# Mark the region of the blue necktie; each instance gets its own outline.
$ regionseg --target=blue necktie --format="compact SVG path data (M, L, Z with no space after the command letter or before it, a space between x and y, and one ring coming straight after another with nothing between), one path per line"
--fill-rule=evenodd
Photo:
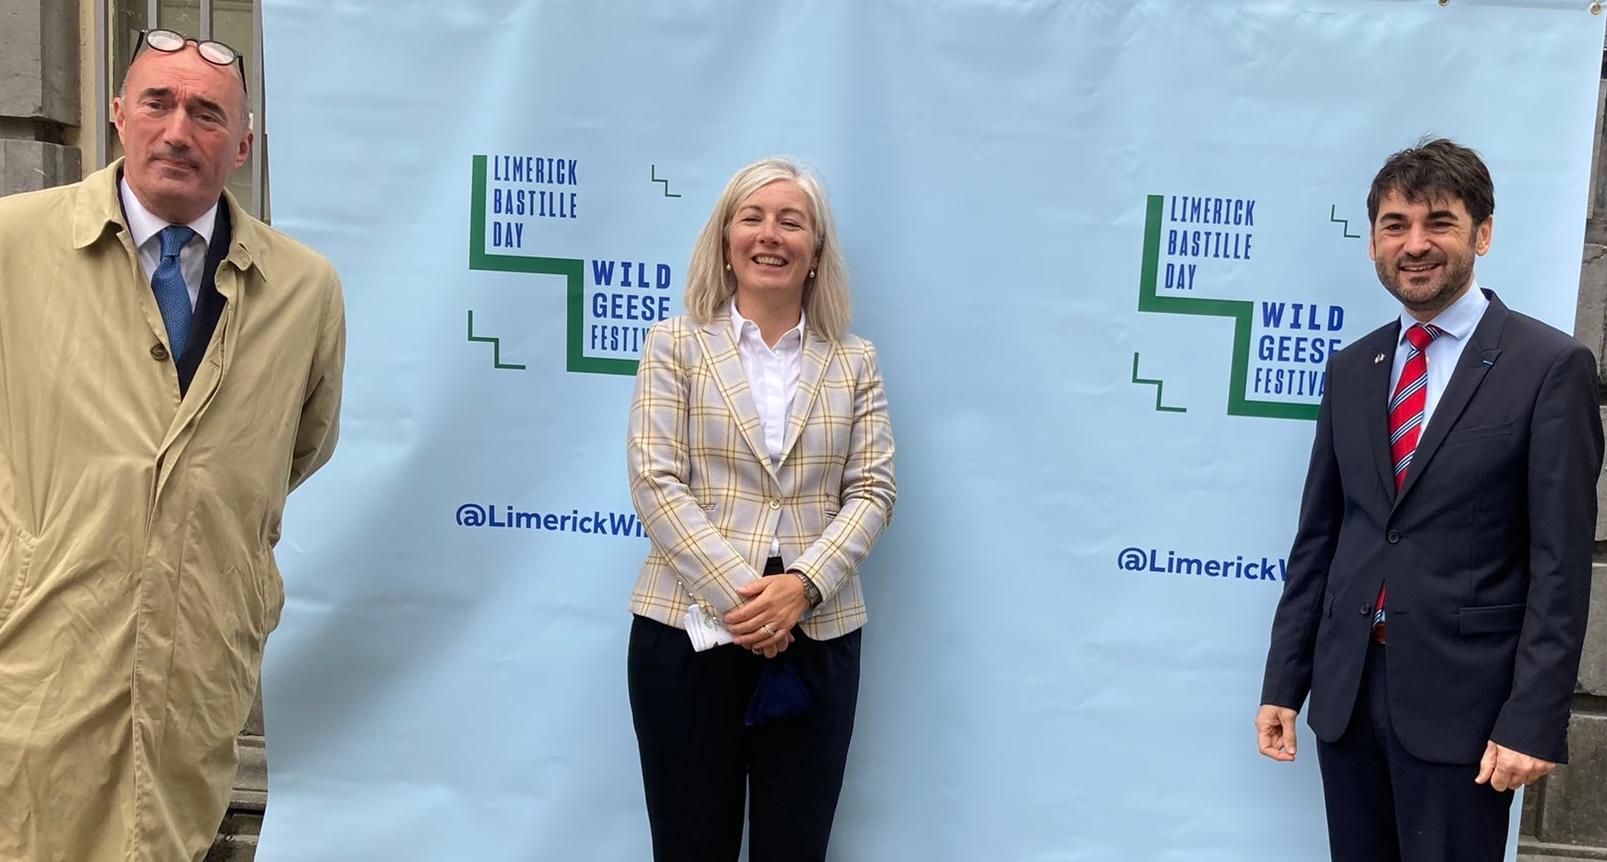
M160 230L161 248L161 259L152 276L152 289L168 333L171 353L176 361L182 355L186 347L193 311L189 293L181 271L180 254L184 246L196 233L187 226L170 226Z

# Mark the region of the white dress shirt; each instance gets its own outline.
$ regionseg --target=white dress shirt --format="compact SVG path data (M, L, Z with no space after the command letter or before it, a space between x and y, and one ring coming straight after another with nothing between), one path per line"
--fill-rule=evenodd
M773 348L765 344L758 325L740 314L733 299L730 308L731 322L739 353L762 425L765 447L773 465L779 464L791 409L801 376L803 335L805 328L805 317L801 310L798 324L780 337ZM772 537L770 556L779 556L779 539Z
M139 202L125 179L120 179L119 186L123 210L148 284L161 261L161 241L158 233L170 224L151 213ZM188 226L197 233L185 245L180 253L180 269L189 293L192 309L197 303L206 255L215 226L218 206L216 204Z
M1442 334L1433 340L1426 349L1426 400L1420 436L1425 433L1436 406L1446 388L1469 338L1476 328L1489 304L1488 299L1475 281L1464 295L1428 322L1442 330ZM1419 321L1403 309L1401 316L1401 328L1393 363L1389 390L1392 397L1403 371L1410 348L1406 340L1407 329Z

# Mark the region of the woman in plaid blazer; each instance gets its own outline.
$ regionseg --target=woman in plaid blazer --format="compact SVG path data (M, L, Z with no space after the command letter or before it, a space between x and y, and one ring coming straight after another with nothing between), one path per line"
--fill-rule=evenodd
M817 178L784 159L765 159L743 168L730 180L694 248L684 300L689 313L654 325L644 343L630 415L627 448L633 501L652 543L632 595L628 679L656 860L737 860L748 800L750 860L823 860L843 776L858 691L860 629L866 618L857 571L887 523L894 503L893 442L883 385L872 344L846 332L849 314L846 273L825 194Z

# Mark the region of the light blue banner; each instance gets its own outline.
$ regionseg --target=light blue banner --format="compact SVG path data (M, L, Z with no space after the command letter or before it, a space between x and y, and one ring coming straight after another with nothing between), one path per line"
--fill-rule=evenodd
M691 243L730 173L763 154L790 153L818 166L832 196L853 279L857 331L879 345L898 442L899 502L893 523L863 574L870 608L859 719L832 846L837 860L1218 860L1323 858L1326 844L1311 736L1293 768L1257 757L1251 723L1327 354L1397 313L1366 258L1365 189L1384 157L1430 132L1479 148L1497 180L1494 244L1478 275L1512 307L1572 328L1604 25L1583 3L1386 0L1055 2L912 0L729 2L322 2L264 2L274 223L331 256L344 279L351 327L344 429L336 460L293 498L280 555L289 598L265 668L272 796L259 859L642 860L650 856L624 673L628 592L646 547L630 507L622 452L633 361L643 327L678 308Z

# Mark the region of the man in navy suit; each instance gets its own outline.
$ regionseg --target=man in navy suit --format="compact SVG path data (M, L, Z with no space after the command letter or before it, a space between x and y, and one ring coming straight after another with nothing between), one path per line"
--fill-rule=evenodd
M1285 585L1275 616L1256 726L1260 753L1280 762L1296 758L1296 712L1310 694L1309 724L1316 735L1333 859L1360 862L1501 860L1514 788L1535 782L1567 759L1566 732L1585 628L1603 437L1597 402L1597 365L1590 351L1570 336L1515 311L1477 284L1473 264L1491 245L1494 194L1489 172L1475 152L1441 138L1393 154L1376 176L1368 197L1369 252L1383 286L1403 304L1401 316L1336 354L1330 362Z

